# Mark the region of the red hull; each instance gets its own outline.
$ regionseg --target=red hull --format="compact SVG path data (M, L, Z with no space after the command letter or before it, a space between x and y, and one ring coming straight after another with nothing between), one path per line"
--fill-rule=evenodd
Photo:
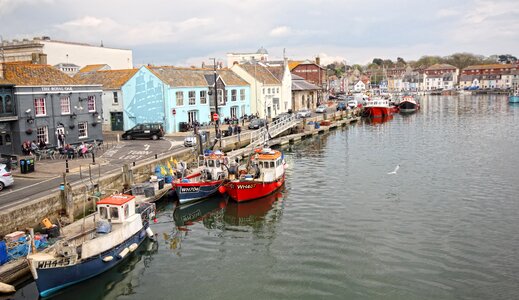
M366 110L366 114L368 117L377 118L383 118L381 117L392 115L393 112L391 108L389 107L367 107Z
M233 181L229 182L226 186L226 191L231 198L232 199L237 202L241 202L248 201L259 198L264 197L271 194L277 190L283 185L285 177L283 176L276 180L272 182L250 181Z

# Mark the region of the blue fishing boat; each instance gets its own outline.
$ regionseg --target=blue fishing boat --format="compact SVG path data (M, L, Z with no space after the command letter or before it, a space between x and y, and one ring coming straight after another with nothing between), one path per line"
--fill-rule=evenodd
M174 189L178 197L180 203L182 204L206 198L218 192L219 187L221 186L228 175L228 172L226 164L226 158L221 151L213 151L215 152L210 152L199 158L198 168L191 174L176 180L172 183L172 189Z
M101 200L97 204L97 211L80 222L69 225L69 231L64 233L63 238L47 251L28 255L29 267L36 283L40 296L45 297L49 296L64 288L96 276L118 265L132 252L136 250L141 243L147 236L151 238L154 234L149 227L149 219L155 216L155 204L144 203L136 207L135 196L118 194Z
M511 95L509 97L509 103L519 103L519 90L515 90L515 92Z

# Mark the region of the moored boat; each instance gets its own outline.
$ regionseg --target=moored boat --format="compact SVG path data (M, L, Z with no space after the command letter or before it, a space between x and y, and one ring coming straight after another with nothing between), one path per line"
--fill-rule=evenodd
M141 203L137 209L135 196L120 194L116 194L97 202L97 211L80 222L67 234L47 251L31 254L27 258L31 272L38 288L40 296L46 297L66 287L96 276L114 267L120 263L132 252L136 250L141 243L147 236L151 238L154 234L149 227L149 218L154 217L155 207L153 203Z
M419 109L419 104L418 104L413 96L407 95L405 97L404 95L398 105L399 111L401 113L410 113L414 112Z
M515 92L511 95L509 97L509 103L519 103L519 90L515 90Z
M225 159L224 154L220 151L213 151L199 158L199 168L194 173L182 178L175 180L172 184L172 189L174 189L178 197L180 203L182 204L201 199L206 198L218 192L218 188L221 186L228 175L227 167L225 165Z
M267 148L263 148L255 151L245 170L241 170L237 179L231 180L224 185L219 192L227 192L232 200L239 202L247 201L263 197L272 194L283 185L285 177L285 169L286 165L281 152Z
M363 116L367 117L376 118L383 118L381 117L392 115L395 110L394 109L390 104L389 101L390 100L378 98L367 100L364 106Z

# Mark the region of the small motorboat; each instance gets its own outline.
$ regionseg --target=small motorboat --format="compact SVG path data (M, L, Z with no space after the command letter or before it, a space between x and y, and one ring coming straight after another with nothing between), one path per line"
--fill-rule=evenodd
M514 93L509 96L509 103L519 103L519 89L516 89Z
M399 111L401 113L412 113L419 109L419 105L413 96L409 95L403 96L398 105Z
M374 99L367 100L364 106L363 116L365 117L376 118L381 118L387 116L389 116L393 114L395 110L394 109L390 104L390 101L386 99L378 98L372 98Z

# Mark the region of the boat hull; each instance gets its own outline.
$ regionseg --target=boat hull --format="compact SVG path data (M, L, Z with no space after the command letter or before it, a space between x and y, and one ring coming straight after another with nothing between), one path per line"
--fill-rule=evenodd
M46 297L51 295L62 289L72 285L96 276L114 267L124 261L128 255L118 259L119 253L135 243L139 246L146 237L146 228L144 227L122 243L98 255L80 261L76 264L64 267L46 268L36 268L38 277L35 281L41 297ZM114 258L110 261L103 261L103 258L110 256Z
M418 107L417 103L410 102L408 101L403 101L405 102L401 102L398 106L401 113L410 113L415 112L418 108Z
M385 116L388 116L392 114L392 111L390 107L366 107L365 109L365 113L366 117L377 118L381 118Z
M173 187L178 197L180 203L182 204L198 200L209 197L217 193L219 188L222 184L224 180L216 180L218 181L202 182L186 182L174 183Z
M229 182L226 186L226 191L232 200L239 202L243 202L252 200L264 197L273 193L279 189L283 184L285 179L284 175L274 181L270 182L254 181L233 181Z
M519 103L519 96L515 96L511 95L513 96L509 96L509 103Z

